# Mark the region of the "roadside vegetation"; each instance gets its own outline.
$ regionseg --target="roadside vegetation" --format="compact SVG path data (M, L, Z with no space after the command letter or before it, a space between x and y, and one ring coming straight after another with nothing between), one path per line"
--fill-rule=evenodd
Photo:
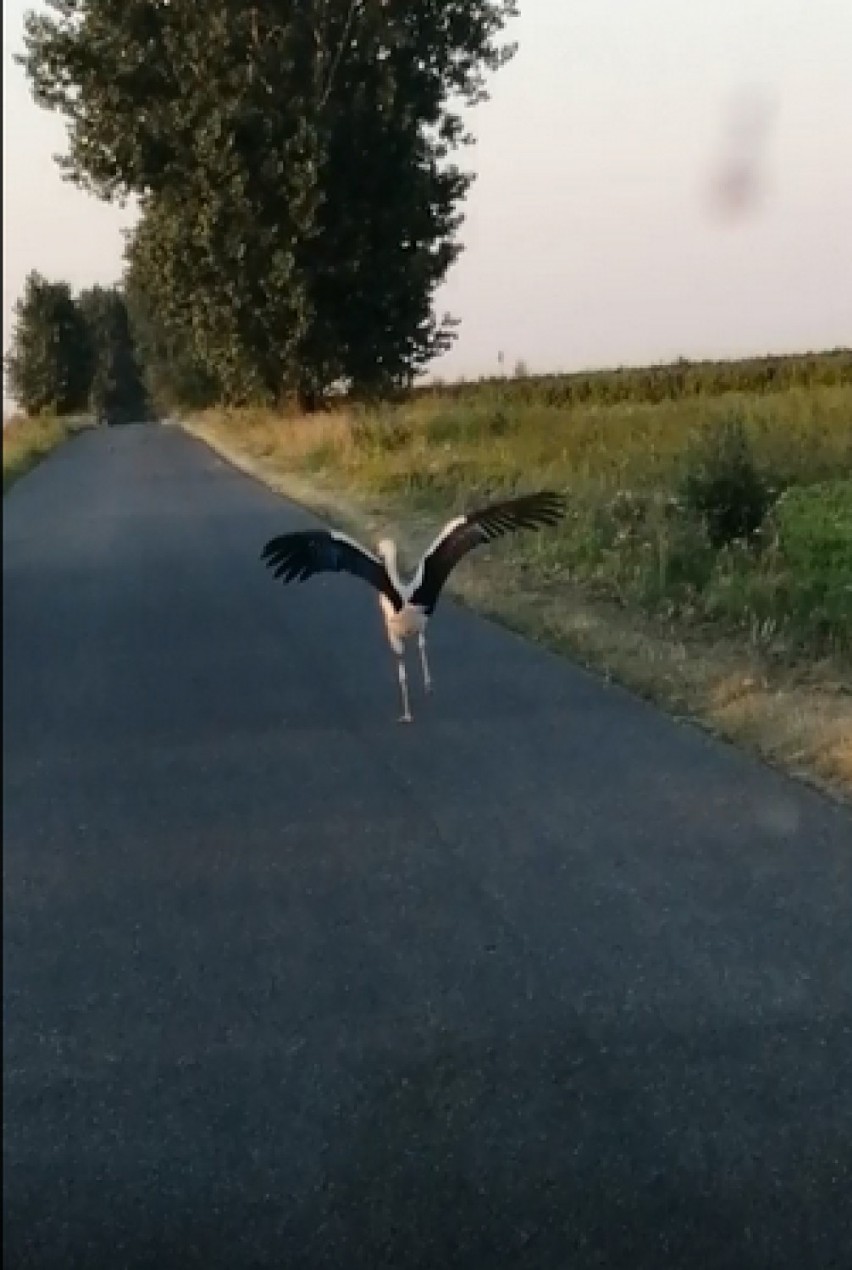
M566 406L516 398L515 381L426 392L398 405L348 407L309 417L258 410L210 411L193 416L188 426L237 462L362 534L390 525L413 556L441 519L482 499L546 485L570 492L570 514L557 532L517 538L458 570L451 585L461 599L684 714L694 717L784 765L852 793L852 375L840 375L837 381L759 393L694 394L673 400Z
M46 414L39 416L30 417L23 415L14 416L5 423L3 431L3 490L4 494L20 479L68 437L88 425L87 420L74 417Z

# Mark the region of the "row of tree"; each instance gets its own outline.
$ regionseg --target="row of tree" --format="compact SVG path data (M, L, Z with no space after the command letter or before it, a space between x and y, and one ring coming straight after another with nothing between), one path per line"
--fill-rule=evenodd
M500 37L516 0L212 0L204 5L187 0L54 0L27 16L25 65L37 102L68 119L70 148L62 163L68 177L105 199L137 198L142 216L129 244L124 294L152 391L163 405L281 401L292 394L310 409L334 386L367 395L404 387L453 337L453 321L433 314L434 292L459 251L460 206L472 178L453 162L453 153L468 140L460 111L484 97L484 76L512 55Z
M213 380L177 345L169 343L161 325L150 321L144 305L134 310L121 287L93 287L74 297L67 283L52 283L33 272L16 307L16 322L6 363L10 391L27 412L89 413L116 423L148 418L155 400L193 407L216 399ZM736 360L689 362L683 359L672 364L553 375L530 375L520 362L511 380L501 377L422 386L414 391L415 397L436 395L455 401L480 400L484 391L497 391L503 404L565 406L589 404L610 405L629 401L650 403L731 392L763 393L852 382L852 348L818 353L755 357Z
M16 320L6 367L10 393L29 415L50 411L61 414L90 413L101 419L119 423L143 419L150 413L149 396L136 354L127 305L120 289L95 286L74 296L68 283L48 281L37 273L31 273L16 307Z

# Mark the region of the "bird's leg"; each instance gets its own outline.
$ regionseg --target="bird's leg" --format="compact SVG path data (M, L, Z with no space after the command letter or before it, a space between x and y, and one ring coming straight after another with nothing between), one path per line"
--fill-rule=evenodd
M403 711L399 721L408 723L413 721L410 710L409 698L405 665L404 658L404 654L398 654L398 674L402 699Z
M418 645L420 653L424 685L424 691L427 693L431 692L432 684L426 652L426 642L425 635L421 632L418 637Z

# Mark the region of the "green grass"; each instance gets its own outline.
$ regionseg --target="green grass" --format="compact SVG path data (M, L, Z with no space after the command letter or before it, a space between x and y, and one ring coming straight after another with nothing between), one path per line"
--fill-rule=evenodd
M88 426L88 421L77 417L58 417L54 415L18 416L10 420L3 429L3 490L4 494L23 476L70 436Z
M765 519L766 542L758 553L734 546L720 552L706 590L705 605L710 613L748 629L768 643L786 637L799 659L809 652L832 651L847 660L852 649L852 478L787 488Z
M281 488L365 533L390 528L411 560L447 516L488 497L545 487L568 491L570 512L557 531L513 538L459 566L450 589L479 609L582 659L674 709L702 719L791 766L803 767L852 786L852 638L849 528L852 499L852 382L759 393L729 393L671 401L572 406L520 405L496 396L492 386L460 399L434 392L395 406L337 411L310 417L285 417L262 411L209 412L192 425L201 435ZM708 530L705 497L739 499L745 489L759 511L757 531L744 540L716 542Z

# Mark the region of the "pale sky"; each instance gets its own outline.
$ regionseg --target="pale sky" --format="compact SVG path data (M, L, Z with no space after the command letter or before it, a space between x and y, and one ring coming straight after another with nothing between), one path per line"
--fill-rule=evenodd
M490 80L491 100L470 113L477 145L462 158L478 175L466 205L465 250L438 297L438 310L448 309L462 320L457 344L433 370L447 377L496 373L501 350L508 371L522 358L535 373L692 358L820 349L852 342L852 0L521 0L521 14L509 31L520 47L514 60ZM30 268L79 287L116 280L121 273L122 227L132 222L132 213L106 205L62 182L51 156L64 147L64 124L36 108L11 55L20 48L26 0L4 0L4 349L8 342L11 308Z

